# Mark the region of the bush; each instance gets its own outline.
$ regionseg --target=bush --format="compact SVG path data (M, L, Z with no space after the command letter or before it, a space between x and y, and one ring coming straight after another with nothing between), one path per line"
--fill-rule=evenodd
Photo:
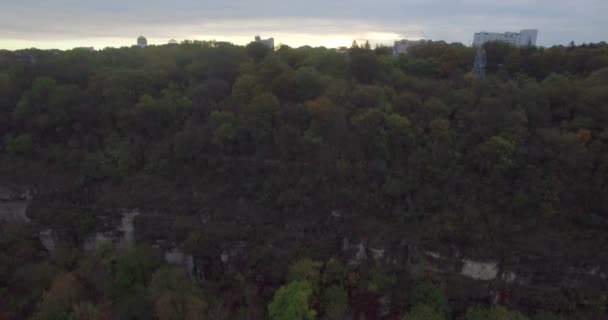
M16 155L31 155L33 151L33 140L29 134L22 134L12 139L9 137L7 140L7 149L9 153Z
M425 305L431 308L439 314L445 316L450 313L450 307L447 298L441 289L436 287L431 284L425 282L420 284L416 285L410 293L410 299L409 304L414 306L419 305Z

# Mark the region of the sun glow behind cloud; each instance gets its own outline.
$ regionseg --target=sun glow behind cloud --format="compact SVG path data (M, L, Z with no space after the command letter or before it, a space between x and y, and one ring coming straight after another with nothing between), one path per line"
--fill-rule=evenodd
M62 32L39 33L35 35L24 33L7 34L0 31L0 47L10 49L36 47L46 49L52 48L67 49L78 47L93 47L100 49L108 47L134 46L136 37L141 34L147 37L149 44L165 44L171 39L182 40L208 40L225 41L240 45L244 45L252 41L255 35L275 38L275 45L283 44L294 47L309 45L333 48L351 45L353 40L360 41L370 41L371 45L380 44L390 45L394 41L402 38L404 33L417 34L422 26L412 25L392 28L403 32L403 34L392 30L386 31L369 31L373 30L381 30L387 26L371 24L364 21L348 19L333 20L309 18L291 19L281 18L271 19L214 19L199 23L181 24L157 24L153 23L134 26L126 25L119 28L109 28L102 30L88 26L82 26L78 32L68 35Z

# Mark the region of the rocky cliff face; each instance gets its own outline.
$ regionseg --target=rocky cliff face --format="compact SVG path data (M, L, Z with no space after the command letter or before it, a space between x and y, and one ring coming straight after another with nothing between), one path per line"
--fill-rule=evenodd
M431 273L445 282L455 305L466 305L473 301L490 301L522 307L547 304L574 294L593 297L604 296L608 289L608 252L603 239L578 239L570 244L572 248L551 245L568 243L565 239L539 246L550 250L535 250L533 245L523 245L515 239L495 250L471 246L465 247L423 240L399 226L382 224L377 228L361 228L361 221L338 210L312 217L278 219L271 228L266 221L257 221L236 211L232 214L220 215L194 210L182 215L142 209L121 209L96 218L102 225L81 239L78 245L84 252L90 252L103 243L121 247L143 244L155 247L166 262L185 268L193 279L200 281L222 274L248 273L253 268L260 268L260 281L281 283L281 276L265 269L267 264L285 266L289 263L285 257L292 256L292 251L307 247L311 252L328 257L339 257L354 269L371 262L404 272L414 278ZM65 239L57 226L40 223L27 217L28 206L33 196L29 189L3 186L0 190L0 220L12 223L30 223L34 225L41 245L49 252L63 246L73 246L73 239ZM384 310L390 309L388 297L379 297ZM597 248L596 252L575 252L576 247ZM531 241L548 241L541 236L524 235ZM226 232L233 229L238 231L230 234Z
M9 223L29 223L30 220L26 214L27 208L32 196L31 192L29 189L7 184L0 183L0 220Z

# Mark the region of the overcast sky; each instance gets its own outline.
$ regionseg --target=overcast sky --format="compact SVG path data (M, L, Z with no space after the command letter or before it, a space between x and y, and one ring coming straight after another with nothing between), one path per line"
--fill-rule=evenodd
M275 44L325 46L349 46L353 39L367 39L374 43L388 43L401 38L423 38L470 44L476 31L517 31L528 28L539 29L538 45L566 44L573 40L577 43L608 41L608 0L377 0L373 1L353 0L225 0L219 1L197 0L96 0L0 0L0 48L11 49L35 47L64 49L79 46L93 46L97 48L132 45L140 34L146 35L150 44L163 44L173 38L179 41L187 39L230 41L239 44L249 43L257 33L264 37L275 37Z

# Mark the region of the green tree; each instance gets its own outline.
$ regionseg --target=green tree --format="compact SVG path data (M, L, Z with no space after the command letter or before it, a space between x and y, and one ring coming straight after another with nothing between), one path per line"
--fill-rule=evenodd
M128 294L128 290L132 289L137 286L146 286L150 282L153 270L157 267L158 262L149 250L142 248L129 248L121 252L116 258L116 263L115 288L118 295Z
M243 109L241 113L243 125L246 130L252 138L255 143L256 147L267 146L272 145L273 132L277 114L280 109L280 104L278 99L272 94L268 93L264 93L257 96Z
M315 320L317 312L310 305L312 290L310 284L306 281L294 281L287 285L280 287L275 293L272 302L268 305L269 315L271 320Z
M532 320L564 320L568 319L566 317L554 314L555 313L548 312L542 311L544 312L540 312L533 317Z
M440 315L444 317L450 314L450 307L447 298L441 289L429 283L425 282L421 282L414 287L410 293L410 297L409 304L413 306L420 305L424 305L431 308Z
M321 276L322 280L322 286L327 287L332 285L343 286L346 275L346 270L343 264L339 260L335 258L331 258L326 263Z
M344 287L337 285L333 285L328 287L323 290L323 294L320 300L320 304L322 313L324 315L324 319L333 320L340 320L344 318L348 310L348 295Z
M34 315L34 319L38 320L55 319L69 319L73 311L73 307L82 297L82 288L78 281L75 274L71 273L65 273L57 276L53 282L48 292L45 293L43 300L40 306L40 310Z
M349 50L350 61L351 59L350 68L351 73L355 79L362 83L368 84L373 82L376 78L380 76L381 69L379 60L373 51L359 48L353 48Z
M385 124L386 117L384 112L378 108L372 108L370 109L363 110L351 118L351 123L361 139L361 147L363 148L366 159L386 159L388 156L387 134Z
M321 95L325 90L328 84L330 79L326 76L318 71L314 68L310 67L300 67L295 73L294 77L296 96L296 101L304 101L313 99Z
M518 50L514 46L506 42L499 41L487 42L489 43L484 44L484 48L486 51L487 62L486 69L489 73L496 73L503 66L507 63L508 58L514 50Z
M73 318L81 320L101 320L102 318L98 306L90 302L83 302L85 303L80 303L74 306Z
M149 288L155 300L156 309L156 313L159 319L166 320L201 320L206 319L207 304L201 299L199 291L191 280L183 270L171 267L163 266L154 273L150 282Z
M322 263L308 258L304 258L299 260L290 266L288 279L291 281L307 281L311 284L319 284L321 277L321 271Z
M124 176L137 167L137 160L134 146L126 139L118 134L114 132L107 135L103 149L97 152L95 156L96 161L100 169L104 176Z
M423 304L418 304L413 307L408 313L404 320L442 320L446 319L445 316L439 313L431 307Z
M509 310L502 306L493 306L488 308L486 307L477 306L468 309L464 317L465 320L525 320L529 319L522 314L518 312Z
M254 95L256 90L256 79L253 75L245 74L239 77L236 81L232 88L231 96L236 102L244 104L248 103Z
M154 272L150 281L149 288L154 295L160 295L167 291L173 291L184 294L198 294L198 290L192 281L188 277L184 270L173 267L166 266L162 266Z
M7 150L11 153L17 155L31 155L33 151L33 144L32 137L28 134L22 134L12 139L8 138L7 145Z
M193 296L182 296L181 294L173 292L167 292L159 297L156 301L156 314L159 320L203 320L208 319L206 315L207 309L207 305L200 298Z
M215 144L225 149L228 146L234 142L237 136L239 128L239 123L238 119L234 114L230 112L218 111L213 111L209 117L208 124L212 132L212 137L211 141Z
M516 150L516 146L510 141L500 136L493 136L480 146L479 150L481 154L479 158L484 159L480 163L484 172L495 176L499 176L503 174L508 170L515 166L515 160L514 158Z
M250 42L246 47L246 51L249 57L251 57L256 63L260 63L272 50L272 49L261 43L255 42Z

